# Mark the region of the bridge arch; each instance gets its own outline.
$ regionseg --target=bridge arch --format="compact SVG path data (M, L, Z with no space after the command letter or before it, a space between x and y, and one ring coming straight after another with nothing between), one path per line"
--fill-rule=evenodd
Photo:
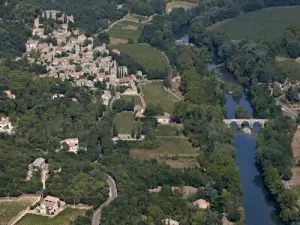
M225 119L223 120L226 125L230 128L233 123L237 124L238 128L242 128L243 124L245 124L245 123L249 125L249 128L253 129L254 124L255 124L259 123L261 127L262 128L263 128L265 124L268 120L266 119Z

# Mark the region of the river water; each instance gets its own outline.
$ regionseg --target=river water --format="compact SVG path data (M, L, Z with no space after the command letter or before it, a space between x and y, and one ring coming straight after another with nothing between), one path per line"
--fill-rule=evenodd
M244 196L244 209L246 218L245 225L278 225L279 223L275 215L273 202L268 198L268 194L264 188L262 179L255 164L256 134L251 135L247 135L240 132L236 131L234 142L237 153L235 161L236 165L238 168L241 179ZM225 94L226 100L226 115L229 120L235 118L235 107L242 107L247 110L251 118L253 118L253 110L244 92L238 103L234 101L230 94ZM235 81L232 75L222 68L214 70L219 73L221 79L229 85L233 85ZM260 127L254 127L254 132L259 132ZM236 130L236 126L233 126Z

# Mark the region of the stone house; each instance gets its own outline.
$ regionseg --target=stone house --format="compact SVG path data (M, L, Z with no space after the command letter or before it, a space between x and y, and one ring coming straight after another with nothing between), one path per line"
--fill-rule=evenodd
M79 139L77 138L71 138L63 140L60 142L61 148L63 148L63 144L66 143L69 147L69 148L68 152L77 153L79 148Z
M107 91L105 90L101 97L103 101L103 104L107 106L109 105L109 101L112 96L111 95L110 91Z
M53 215L59 210L60 206L60 199L56 197L51 196L47 196L41 203L39 209L39 210L42 215Z
M45 164L45 159L43 158L38 158L32 163L33 169L42 170L44 168Z

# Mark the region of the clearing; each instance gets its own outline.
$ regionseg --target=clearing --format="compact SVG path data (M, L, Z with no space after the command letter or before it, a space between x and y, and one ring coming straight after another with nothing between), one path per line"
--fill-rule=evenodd
M180 101L176 98L170 93L165 90L163 86L162 81L151 81L153 82L149 83L140 86L143 92L146 104L152 104L155 106L159 105L163 108L164 112L171 113L173 112L174 104L175 102Z
M171 13L174 8L182 8L187 9L192 8L198 5L195 3L188 2L184 1L180 1L174 0L174 1L167 3L166 8L166 12L167 14Z
M70 208L66 208L61 212L59 214L52 218L47 217L33 214L26 214L18 223L17 221L17 225L69 225L73 221L80 215L84 215L85 214L85 210L74 209Z
M131 44L120 44L111 46L111 48L115 48L128 55L143 66L144 67L146 71L158 69L161 70L167 69L169 71L171 70L168 60L164 54L158 50L150 46L149 44L145 43L135 43Z
M139 96L131 96L121 95L120 99L123 100L128 101L126 102L131 102L133 100L135 105L142 105L141 100Z
M26 197L22 197L10 199L0 199L0 219L1 217L0 225L6 225L15 217L22 211L24 210L35 202L38 198L34 196L30 196Z
M114 119L114 122L117 128L118 132L118 133L123 134L131 134L132 130L135 130L136 133L138 126L139 122L134 120L134 114L131 112L121 112L116 115Z
M252 12L241 15L233 19L228 20L224 22L220 22L216 24L209 27L210 30L215 29L216 31L223 32L228 35L231 39L235 40L239 40L245 38L256 40L280 40L286 27L291 24L293 24L300 20L300 7L294 6L296 7L273 7L267 8Z
M139 23L131 21L124 20L117 23L112 27L109 30L109 36L113 38L123 39L127 41L128 39L132 39L133 41L137 41L139 38L141 34L141 26Z

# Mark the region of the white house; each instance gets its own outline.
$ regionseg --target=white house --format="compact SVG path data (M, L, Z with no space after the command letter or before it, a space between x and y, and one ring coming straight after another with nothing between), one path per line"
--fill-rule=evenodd
M199 209L206 209L210 207L210 203L203 199L200 199L198 200L194 202L193 201L193 205Z
M46 215L53 215L59 210L60 204L60 199L56 197L51 196L47 196L42 202L39 209L41 214Z
M169 218L167 219L166 219L162 221L164 223L162 224L169 225L179 225L179 222Z
M70 138L68 139L63 140L60 142L61 148L63 148L63 144L66 143L69 147L68 153L69 152L77 153L78 152L79 144L79 139L77 138Z
M14 95L10 90L4 90L3 93L5 93L7 97L11 99L15 99L16 97L15 93Z
M169 114L165 112L164 115L165 116L156 116L156 119L159 124L165 124L165 125L170 123L170 114Z
M13 127L9 119L9 117L0 117L0 132L11 134L12 133Z

